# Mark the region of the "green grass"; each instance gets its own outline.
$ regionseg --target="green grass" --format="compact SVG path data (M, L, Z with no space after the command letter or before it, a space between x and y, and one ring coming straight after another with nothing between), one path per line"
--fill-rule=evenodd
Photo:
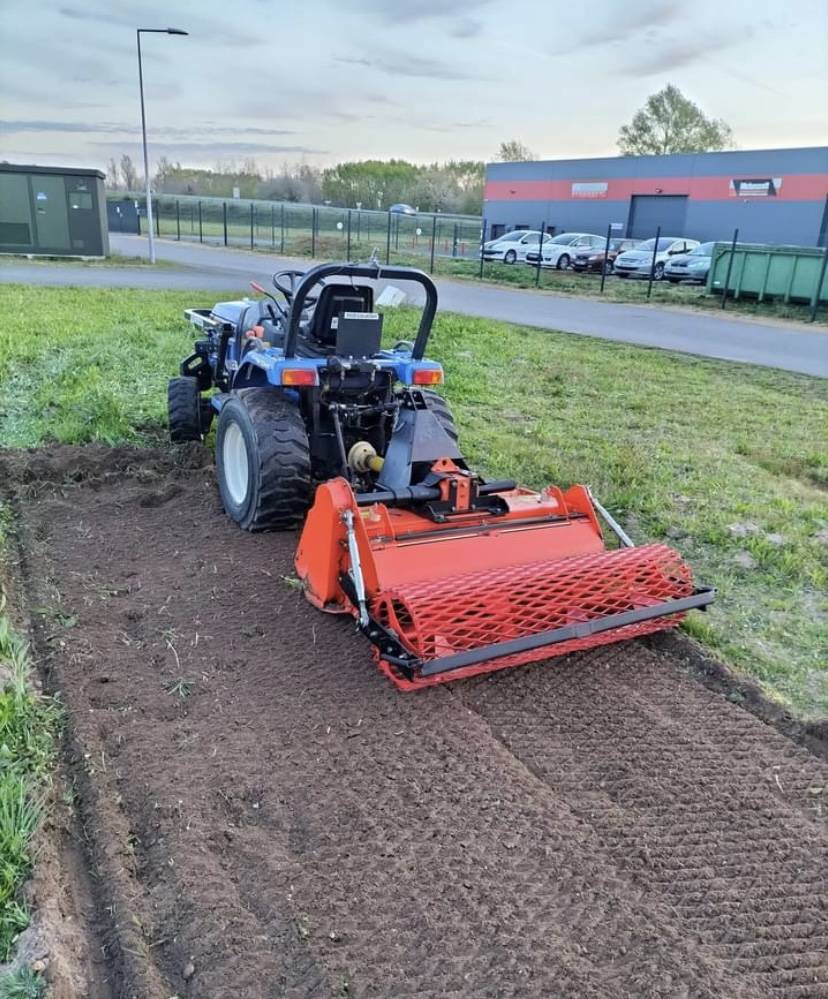
M24 967L15 972L11 972L0 978L0 999L40 999L45 995L46 983L36 972Z
M665 538L686 555L698 578L719 588L718 601L707 615L694 614L687 627L729 663L758 680L776 697L808 715L828 714L828 676L824 659L828 537L828 383L821 379L445 314L438 319L428 354L444 362L447 380L445 393L454 408L466 454L475 466L491 475L512 477L530 486L587 482L639 542ZM0 287L0 314L19 317L13 330L0 331L0 379L6 386L0 421L0 444L33 447L46 441L156 443L164 439L165 383L192 342L181 313L186 306L212 303L209 293L34 288ZM386 333L391 339L412 331L415 317L405 311L387 314ZM43 315L49 316L48 335L41 336Z
M30 668L27 646L15 632L5 611L5 595L0 578L0 962L8 960L16 936L28 925L29 915L19 896L20 888L28 875L32 862L30 844L43 813L42 797L48 781L53 757L54 735L58 720L57 706L35 693L29 684ZM0 998L12 986L0 980ZM8 519L4 517L0 522L0 548L3 540L2 529Z

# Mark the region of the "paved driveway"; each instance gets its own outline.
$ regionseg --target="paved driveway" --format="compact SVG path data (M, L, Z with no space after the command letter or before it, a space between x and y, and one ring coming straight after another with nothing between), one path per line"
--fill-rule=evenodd
M697 311L618 303L482 285L473 282L438 279L441 308L454 312L651 347L659 347L702 356L754 364L828 377L828 331L801 324L763 321ZM0 265L0 281L19 281L28 283L196 289L244 292L250 279L266 283L274 270L284 267L307 268L309 262L234 249L163 240L156 242L158 258L179 264L179 269L126 268L16 263ZM146 241L139 237L111 234L111 243L114 250L133 256L146 254Z

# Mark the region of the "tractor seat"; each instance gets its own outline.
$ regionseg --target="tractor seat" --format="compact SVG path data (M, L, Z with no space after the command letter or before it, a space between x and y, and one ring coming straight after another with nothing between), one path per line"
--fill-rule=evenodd
M339 318L345 313L369 313L373 311L373 290L370 286L332 283L322 287L311 317L303 332L307 347L315 352L309 356L318 356L333 353L336 347Z

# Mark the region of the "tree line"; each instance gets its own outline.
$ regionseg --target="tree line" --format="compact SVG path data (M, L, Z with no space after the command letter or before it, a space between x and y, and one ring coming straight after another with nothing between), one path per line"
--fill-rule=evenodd
M407 203L421 211L469 214L481 214L485 179L485 163L474 159L422 165L400 159L352 161L321 169L306 164L284 165L279 171L260 167L252 157L240 163L218 163L214 169L190 167L161 156L152 180L153 190L159 194L233 198L236 188L241 198L320 204L327 203L342 207L385 210L395 203ZM652 96L619 131L618 148L623 155L638 155L709 151L733 147L732 130L723 120L709 118L674 86L670 85ZM106 184L110 190L141 191L145 185L129 155L125 154L109 161ZM536 159L535 154L519 140L502 141L494 158L501 161L524 161Z

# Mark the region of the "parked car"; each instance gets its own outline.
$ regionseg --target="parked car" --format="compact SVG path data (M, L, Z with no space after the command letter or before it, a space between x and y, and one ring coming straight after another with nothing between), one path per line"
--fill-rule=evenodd
M409 205L402 203L398 203L390 206L388 210L391 213L409 215L416 215L417 213L416 209Z
M711 263L714 242L707 242L699 245L688 254L680 254L670 258L664 269L664 277L672 283L677 283L681 281L702 283L706 282Z
M648 278L653 262L653 251L656 250L653 276L656 281L663 278L667 261L676 255L688 253L699 245L698 240L685 239L684 237L659 237L657 249L655 238L646 240L633 249L619 254L614 263L614 271L617 276L626 278L631 277Z
M600 250L591 249L579 250L572 259L572 269L576 271L594 271L600 273L606 260L605 270L607 274L612 273L615 260L620 253L633 249L639 245L639 240L615 237L610 239L609 248L606 250L606 239Z
M534 230L514 230L484 244L482 250L483 259L489 261L498 260L508 264L526 260L527 252L539 246L540 231ZM544 234L544 242L550 241L551 237Z
M542 255L540 263L542 267L555 267L562 270L567 268L577 253L589 250L597 250L605 246L605 237L593 234L575 233L563 233L550 239L542 248ZM536 250L527 254L525 262L537 266L538 260L538 254Z

